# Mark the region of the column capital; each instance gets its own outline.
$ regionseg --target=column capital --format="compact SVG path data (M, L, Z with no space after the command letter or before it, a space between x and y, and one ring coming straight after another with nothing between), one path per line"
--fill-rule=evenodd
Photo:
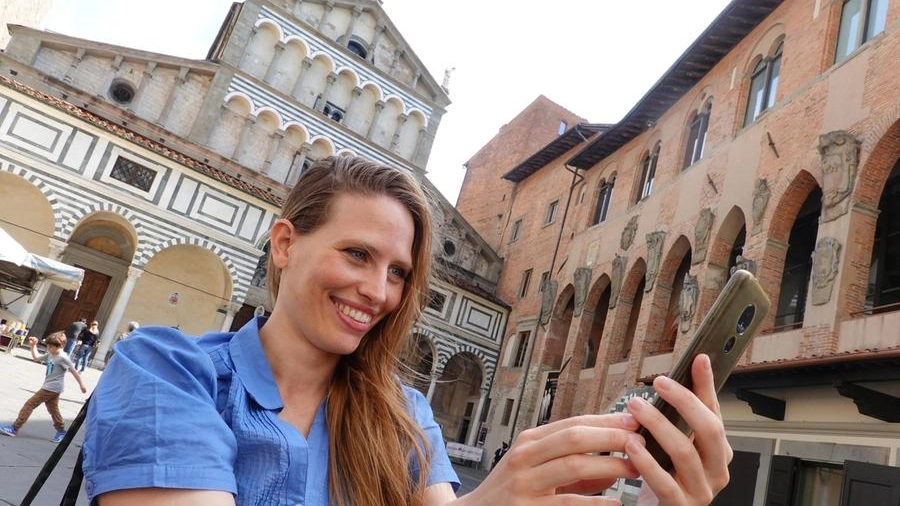
M134 267L129 267L127 273L127 280L137 280L144 272L145 270Z
M62 257L65 251L68 246L68 243L54 238L49 238L49 255L51 259L58 260Z

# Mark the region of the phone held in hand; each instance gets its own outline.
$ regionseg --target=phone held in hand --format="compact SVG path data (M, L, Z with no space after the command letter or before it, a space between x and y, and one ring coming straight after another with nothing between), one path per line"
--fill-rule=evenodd
M710 358L716 392L719 392L743 354L769 309L770 302L755 276L746 270L736 270L732 275L699 326L692 339L667 376L692 390L691 368L696 355L707 354ZM668 455L648 431L642 427L638 431L647 441L646 447L663 468L671 471L672 463ZM691 429L674 408L654 394L652 403L668 419L684 433L689 434Z

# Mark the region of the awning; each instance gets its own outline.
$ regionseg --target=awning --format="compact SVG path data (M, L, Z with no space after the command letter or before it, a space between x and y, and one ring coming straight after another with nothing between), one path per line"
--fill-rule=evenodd
M30 253L4 230L0 227L0 287L28 294L34 289L35 284L42 280L46 280L67 290L77 291L80 287L84 277L84 270L49 258Z

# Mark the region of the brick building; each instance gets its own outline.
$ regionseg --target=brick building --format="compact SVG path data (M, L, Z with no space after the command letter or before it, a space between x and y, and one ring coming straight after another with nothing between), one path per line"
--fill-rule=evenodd
M427 315L416 327L415 368L425 376L418 386L427 393L448 440L474 444L496 362L508 310L493 294L501 260L425 178L424 170L440 120L449 101L446 83L439 84L427 71L377 1L249 0L231 6L205 60L184 59L10 24L11 40L0 63L0 225L30 251L85 268L85 281L78 295L45 284L27 299L0 293L36 336L59 330L80 316L101 321L100 357L129 320L177 327L189 333L232 329L270 308L265 285L267 234L284 196L308 162L328 155L354 154L405 169L416 175L437 199L439 248L434 253L442 275L436 277Z
M623 393L667 371L736 266L756 272L773 304L760 332L720 395L726 428L735 451L731 484L716 502L729 505L894 504L900 481L900 337L895 330L900 324L900 209L896 203L900 185L900 2L884 0L805 2L797 0L734 0L725 9L619 123L611 125L590 124L541 97L528 107L469 161L457 208L505 260L497 294L513 306L491 395L487 444L491 449L526 427L571 415L611 410ZM611 492L633 502L634 484L622 482Z

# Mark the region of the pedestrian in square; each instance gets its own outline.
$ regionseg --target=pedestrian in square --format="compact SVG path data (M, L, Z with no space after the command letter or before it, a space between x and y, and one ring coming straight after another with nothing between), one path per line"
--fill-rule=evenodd
M0 433L9 436L16 436L19 430L26 422L36 407L43 403L51 417L56 432L51 441L57 443L61 441L66 433L64 422L58 406L59 398L64 387L64 378L66 371L70 371L78 383L82 393L88 392L80 375L76 370L72 361L63 349L66 343L64 336L57 333L46 338L45 343L48 352L44 354L37 354L37 337L31 336L28 340L33 360L45 363L47 369L45 378L42 386L22 407L15 421L10 425L0 425Z

